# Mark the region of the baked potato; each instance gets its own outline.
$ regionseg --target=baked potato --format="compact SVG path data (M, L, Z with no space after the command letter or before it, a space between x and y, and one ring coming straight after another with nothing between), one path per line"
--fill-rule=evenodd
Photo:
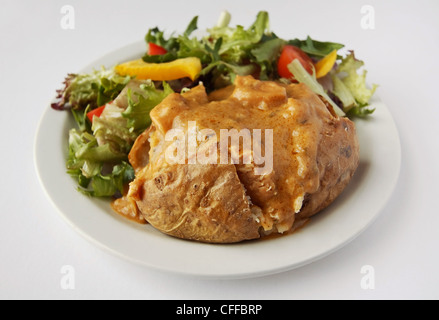
M231 243L258 238L267 234L287 232L327 206L340 194L349 182L359 164L359 148L354 123L346 118L338 117L330 105L303 84L286 84L256 80L250 76L237 77L233 86L208 94L202 84L185 93L170 95L151 111L152 126L138 138L128 158L136 173L136 178L130 185L127 197L147 222L164 233L180 238L212 243ZM252 147L234 150L230 146L226 150L228 162L224 163L221 145L218 139L225 129L251 132L253 139L259 132L260 142L252 141ZM265 161L269 151L273 153L271 166L265 167L255 153L256 144L265 152ZM176 162L168 159L177 151L186 150L185 155ZM199 163L198 154L206 155L206 150L210 150L208 163ZM168 134L175 131L179 133L169 140ZM195 143L188 140L191 135L197 137ZM272 131L272 139L262 133ZM204 129L211 133L200 137Z

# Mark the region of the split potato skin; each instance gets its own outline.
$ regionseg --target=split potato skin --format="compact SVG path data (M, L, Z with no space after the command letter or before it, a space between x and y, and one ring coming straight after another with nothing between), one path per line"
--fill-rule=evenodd
M156 228L165 233L179 238L218 243L229 242L238 242L244 240L259 238L259 226L252 214L249 201L246 196L244 188L239 179L233 165L178 165L166 167L154 172L147 173L146 179L139 184L133 184L138 188L136 194L136 201L139 209L151 224Z
M315 94L302 84L286 85L274 82L254 80L251 76L238 77L234 85L207 95L202 84L183 94L171 94L151 111L152 125L135 143L128 158L136 171L136 179L131 183L127 197L137 208L146 221L159 230L174 237L210 243L231 243L258 238L267 234L288 232L327 206L340 194L350 181L359 163L359 146L353 122L346 118L340 118ZM261 175L256 173L261 164L253 162L220 164L220 153L217 154L217 164L200 164L187 156L182 163L169 163L166 152L174 142L164 138L171 129L177 129L188 135L190 121L195 121L197 130L210 129L220 138L221 129L249 130L253 132L257 129L273 131L272 152L272 170ZM197 141L196 150L203 150L211 140ZM270 141L262 139L261 146L263 151ZM243 158L245 152L240 149L239 160Z

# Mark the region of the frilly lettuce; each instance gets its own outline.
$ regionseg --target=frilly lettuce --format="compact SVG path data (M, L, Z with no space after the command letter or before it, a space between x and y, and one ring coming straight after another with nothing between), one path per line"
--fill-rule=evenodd
M370 89L366 86L366 79L367 71L365 70L359 73L358 70L364 66L364 62L355 58L354 52L352 50L341 62L336 71L336 75L333 74L334 86L335 86L334 93L336 95L343 101L349 100L349 103L344 102L344 108L348 115L364 116L373 112L374 110L367 107L377 87L374 83ZM355 100L355 103L352 103L352 100L348 93L350 93Z
M88 74L69 74L64 81L64 88L57 91L57 96L55 100L52 104L52 108L60 110L71 108L75 110L82 110L89 106L93 109L115 99L125 86L131 79L129 76L120 76L112 69L107 69L103 68L100 70L96 70Z
M337 105L335 103L328 95L325 91L320 83L319 84L314 75L311 75L307 72L298 59L294 59L288 66L288 68L298 82L303 83L311 90L315 93L323 97L332 107L335 113L339 116L345 116L344 111Z
M128 90L127 94L128 102L128 108L121 114L127 121L127 126L130 130L138 135L151 125L151 120L149 114L151 110L170 94L174 92L166 82L163 82L163 90L156 89L153 82L140 84L140 89L133 93L132 90Z
M264 11L260 11L257 15L255 22L247 29L240 25L238 25L234 28L226 26L217 26L208 30L209 34L207 38L216 40L217 39L222 38L222 45L219 51L220 55L226 62L240 64L245 59L252 58L249 54L252 49L260 42L264 35L269 35L269 18L268 13Z
M336 75L332 73L331 72L331 77L333 85L333 89L332 92L340 101L342 105L342 107L345 112L349 112L352 108L359 106L358 105L353 95L340 78Z
M296 80L307 85L314 92L322 96L332 105L334 110L339 116L358 117L364 117L374 112L369 106L369 102L375 91L378 85L374 85L369 89L366 84L366 70L363 70L361 74L357 72L364 64L364 62L355 58L354 53L351 51L346 57L341 59L341 63L332 70L328 75L331 85L331 89L324 90L323 88L313 75L308 74L297 59L291 62L288 66L289 70L294 76Z
M112 196L118 193L123 193L124 185L129 182L134 178L134 172L132 168L126 161L126 154L113 149L110 144L98 145L97 139L91 134L73 129L69 131L69 152L68 159L66 164L69 174L77 180L78 184L78 190L88 195L100 197L103 196ZM111 168L111 172L104 174L105 169L108 169L112 163L118 163Z
M94 117L92 126L93 134L97 140L99 145L103 145L107 144L111 145L113 149L128 155L132 145L137 137L137 134L132 131L127 124L127 120L121 115L124 110L111 103L105 107L105 113L100 117Z

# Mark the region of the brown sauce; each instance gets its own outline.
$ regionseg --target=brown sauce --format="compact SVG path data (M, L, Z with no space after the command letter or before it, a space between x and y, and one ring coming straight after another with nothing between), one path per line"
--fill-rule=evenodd
M129 199L125 196L123 197L112 201L111 206L114 211L123 217L140 224L147 224L147 222L139 211L135 203Z
M258 239L259 241L262 240L271 240L281 238L298 232L301 231L304 226L307 225L310 220L311 219L305 219L307 220L302 220L296 221L291 229L283 233L280 233L274 232L268 235L265 235Z

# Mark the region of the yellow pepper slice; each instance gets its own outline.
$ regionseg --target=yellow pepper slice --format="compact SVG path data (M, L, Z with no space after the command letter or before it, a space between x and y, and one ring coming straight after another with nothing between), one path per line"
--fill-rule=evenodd
M337 50L333 50L332 52L327 55L315 64L316 74L316 78L320 78L323 77L331 71L336 61L337 57Z
M188 77L192 80L194 80L200 72L202 68L200 59L195 57L188 57L175 60L170 62L160 63L149 63L145 62L141 59L130 61L117 65L115 69L117 73L123 76L129 75L130 76L134 76L138 79L143 80L147 79L164 81L180 79L181 78Z

